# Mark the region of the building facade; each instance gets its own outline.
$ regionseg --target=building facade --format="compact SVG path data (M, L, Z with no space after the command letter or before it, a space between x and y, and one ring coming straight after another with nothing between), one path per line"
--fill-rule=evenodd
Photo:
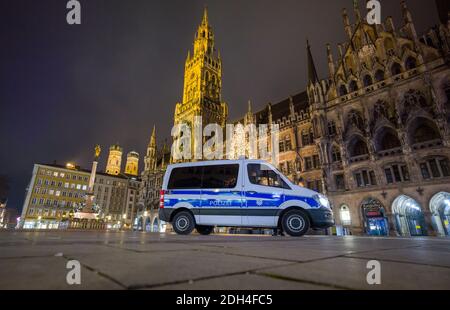
M276 104L267 104L265 108L254 113L250 102L247 114L233 124L277 124L279 128L279 169L296 183L328 195L333 203L336 217L336 234L396 235L401 236L432 235L447 236L450 232L450 128L450 69L449 65L450 27L448 23L441 23L420 37L416 32L412 15L404 1L400 4L404 23L397 29L390 16L382 25L368 25L356 4L354 8L355 22L351 23L347 11L343 10L343 22L348 41L338 45L338 61L334 61L331 46L327 46L329 76L325 79L319 79L309 44L307 44L308 82L307 89ZM154 209L159 204L158 193L164 172L164 165L157 171L147 168L155 165L156 156L147 157L146 172L146 193L151 193ZM203 107L177 104L174 124L182 123L193 124L184 115L201 114ZM192 88L186 87L192 60L189 55L186 63L184 99L192 97ZM203 36L201 30L208 26L206 13L196 38L208 42L209 35ZM149 146L147 154L156 154L156 148ZM196 41L195 47L204 46L207 50L208 43L200 44ZM217 118L210 118L207 122L217 122ZM222 114L219 124L227 115Z
M397 30L391 17L383 25L369 25L362 18L358 6L354 7L355 22L352 24L346 10L343 11L344 28L348 41L338 46L338 62L334 61L334 56L328 44L327 51L329 77L319 80L309 43L307 45L308 76L309 81L306 93L300 93L274 105L270 104L263 110L255 114L250 111L240 122L245 125L250 118L255 124L276 123L280 128L279 144L280 156L279 169L294 181L314 190L326 193L332 200L335 210L338 234L396 235L405 236L428 235L449 236L450 202L450 109L449 24L444 24L434 27L423 36L417 34L411 13L403 0L401 4L403 23Z
M100 216L104 218L107 224L107 228L118 229L131 228L133 218L134 206L139 189L139 180L133 176L123 175L113 176L103 173L97 173L94 186L94 202L102 212Z
M381 25L368 25L356 5L353 10L355 19L352 23L346 9L342 14L347 41L339 45L337 62L329 44L326 50L329 75L324 79L319 79L309 43L307 44L308 84L306 90L275 104L270 103L255 112L249 102L247 114L233 124L278 125L279 169L295 183L328 195L333 204L336 218L336 234L356 234L412 236L430 235L449 236L450 229L450 24L442 22L423 35L417 35L412 14L403 0L401 6L403 22L398 29L390 17ZM121 173L122 148L117 145L111 146L105 173L98 173L93 187L95 203L101 211L98 219L100 228L132 228L137 230L159 232L166 230L158 218L160 189L167 165L174 161L166 144L158 148L154 127L144 159L144 169L138 178L139 155L133 151L128 154L125 174ZM175 106L174 125L194 125L196 115L201 117L202 127L213 122L225 127L229 109L221 98L222 78L222 64L220 55L215 49L215 39L205 10L202 21L195 36L193 56L189 53L185 64L183 100ZM23 228L83 228L81 224L73 220L73 212L85 199L90 172L79 168L53 165L35 165L21 217ZM199 142L193 136L190 143L193 150Z
M144 161L144 170L141 174L140 190L133 227L134 230L137 230L151 232L161 232L165 231L165 224L160 222L158 214L160 201L160 192L165 171L171 159L171 154L165 143L162 148L158 150L156 139L156 129L154 126L147 149Z
M348 41L338 46L338 62L334 61L330 45L327 49L329 77L319 80L308 46L309 64L309 77L308 94L314 139L319 155L326 192L332 200L337 214L337 224L349 232L373 235L449 235L448 215L450 191L450 78L449 55L450 46L448 25L441 25L432 29L422 37L417 34L411 13L403 0L401 4L403 23L397 30L391 17L383 25L369 25L362 19L358 6L354 7L355 22L351 24L347 11L343 10L343 22Z
M4 201L0 201L0 229L6 228L7 227L7 223L6 210L7 203L6 198Z
M107 165L108 173L96 172L99 149L91 171L83 169L72 164L64 166L55 164L35 164L33 170L31 179L27 190L19 227L25 229L131 229L134 220L140 188L140 179L133 174L125 174L120 171L121 156L117 156L117 151L122 149L116 145L110 148L113 154L109 156ZM91 205L87 208L88 198Z

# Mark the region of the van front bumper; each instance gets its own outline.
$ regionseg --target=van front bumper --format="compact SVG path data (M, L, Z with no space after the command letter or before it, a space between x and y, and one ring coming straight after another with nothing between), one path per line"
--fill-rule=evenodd
M312 209L308 210L311 220L311 224L312 228L318 228L323 229L331 227L335 225L334 216L332 211L327 208L323 208L317 209Z

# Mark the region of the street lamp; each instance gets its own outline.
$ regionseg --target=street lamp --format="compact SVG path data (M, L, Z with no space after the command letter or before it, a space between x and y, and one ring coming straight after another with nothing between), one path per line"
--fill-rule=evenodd
M112 228L111 221L112 218L111 215L106 215L108 216L105 216L106 221L106 225L107 229L108 229Z
M146 232L146 224L148 215L148 211L147 210L143 212L142 227L142 231L145 232Z
M125 212L122 216L123 222L121 228L123 231L126 225L127 214Z

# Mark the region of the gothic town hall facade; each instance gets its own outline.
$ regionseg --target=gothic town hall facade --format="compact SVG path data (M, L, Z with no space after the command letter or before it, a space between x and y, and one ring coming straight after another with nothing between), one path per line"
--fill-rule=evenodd
M337 226L333 232L340 235L351 234L413 236L431 235L450 236L450 25L447 14L442 14L440 23L423 35L417 34L412 16L405 1L401 1L403 23L397 26L389 16L382 25L368 25L357 5L353 9L353 23L345 9L342 13L347 42L337 45L337 60L329 44L324 55L328 60L328 75L324 80L318 77L310 47L307 43L308 78L307 89L276 104L269 104L254 113L250 104L246 115L238 123L275 124L280 126L279 146L280 154L279 169L294 182L326 194L333 203ZM211 58L215 80L209 88L202 86L199 79L198 92L195 83L202 70L196 68L195 57L188 56L186 70L191 72L185 84L184 101L200 100L209 109L206 114L223 123L228 108L221 100L221 57ZM156 210L159 203L155 184L159 185L165 166L170 160L166 150L157 153L154 135L147 151L146 168L143 178L144 193L153 193L152 199L143 205L142 210ZM175 114L176 123L191 111L180 103ZM197 50L203 42L209 52L208 40L202 41L197 37ZM207 27L207 35L213 35L204 18L201 27ZM205 92L202 100L202 88Z

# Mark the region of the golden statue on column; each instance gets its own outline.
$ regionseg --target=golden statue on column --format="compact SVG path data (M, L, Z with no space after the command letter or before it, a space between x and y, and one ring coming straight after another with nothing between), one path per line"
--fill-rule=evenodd
M87 190L85 194L85 202L83 207L80 211L76 212L74 217L79 220L82 221L82 220L87 221L88 228L92 228L94 222L98 219L97 217L99 212L94 207L94 186L98 161L101 151L101 147L97 144L94 149L94 160L93 162Z

